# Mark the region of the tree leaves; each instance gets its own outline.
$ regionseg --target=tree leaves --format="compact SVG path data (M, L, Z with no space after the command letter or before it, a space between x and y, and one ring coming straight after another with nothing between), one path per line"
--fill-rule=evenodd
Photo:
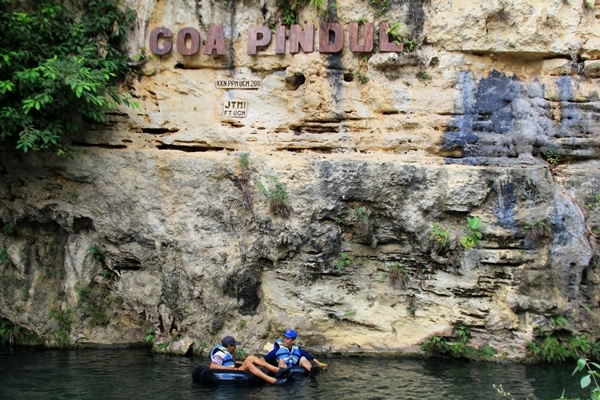
M105 123L105 113L118 104L130 104L128 99L115 88L128 71L126 55L123 50L126 30L136 16L130 9L123 11L119 8L118 0L73 0L73 9L67 8L63 3L29 0L0 0L0 31L7 33L0 38L0 145L9 146L24 152L52 149L63 155L68 145L68 136L90 123ZM77 14L71 10L83 10Z

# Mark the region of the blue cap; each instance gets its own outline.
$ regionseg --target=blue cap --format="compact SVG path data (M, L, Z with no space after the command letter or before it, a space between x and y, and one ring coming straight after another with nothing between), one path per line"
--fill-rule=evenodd
M295 330L291 329L290 329L286 331L285 331L283 335L288 338L295 339L297 338L297 334Z

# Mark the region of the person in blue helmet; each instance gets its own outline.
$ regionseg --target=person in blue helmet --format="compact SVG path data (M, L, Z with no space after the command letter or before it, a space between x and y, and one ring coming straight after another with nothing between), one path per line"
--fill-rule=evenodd
M262 367L273 373L279 372L280 368L276 367L253 355L247 356L244 362L236 362L232 355L241 343L231 336L227 336L222 339L221 344L214 346L209 355L211 369L223 369L239 371L248 371L259 378L269 383L276 385L281 385L287 383L287 378L283 378L279 379L268 375L257 367Z
M296 345L295 342L297 335L296 331L292 329L288 329L283 334L282 339L277 339L275 343L272 351L263 357L266 362L272 364L276 363L281 368L288 368L295 365L299 365L306 369L309 373L312 376L316 374L318 368L325 370L326 368L326 364L321 363L312 355Z

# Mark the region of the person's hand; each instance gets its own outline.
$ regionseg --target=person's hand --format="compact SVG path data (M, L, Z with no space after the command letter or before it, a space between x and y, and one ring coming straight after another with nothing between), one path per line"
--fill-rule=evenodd
M321 362L315 359L315 361L318 366L322 371L326 371L328 367L328 364L324 363Z

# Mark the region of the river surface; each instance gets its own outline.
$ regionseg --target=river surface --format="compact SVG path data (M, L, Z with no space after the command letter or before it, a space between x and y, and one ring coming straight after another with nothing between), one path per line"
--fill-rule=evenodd
M422 400L503 399L492 385L500 385L517 400L533 399L550 400L559 398L564 388L568 397L588 398L589 394L578 389L578 378L570 376L575 363L558 366L540 366L475 362L436 359L370 358L357 358L353 357L321 359L329 364L329 371L323 374L278 387L266 384L258 387L206 387L192 383L191 374L196 365L207 363L205 358L155 354L146 349L106 350L44 350L18 347L13 353L0 350L0 399L174 399L181 400L194 399L243 400L294 399L358 400L369 399L409 399Z

